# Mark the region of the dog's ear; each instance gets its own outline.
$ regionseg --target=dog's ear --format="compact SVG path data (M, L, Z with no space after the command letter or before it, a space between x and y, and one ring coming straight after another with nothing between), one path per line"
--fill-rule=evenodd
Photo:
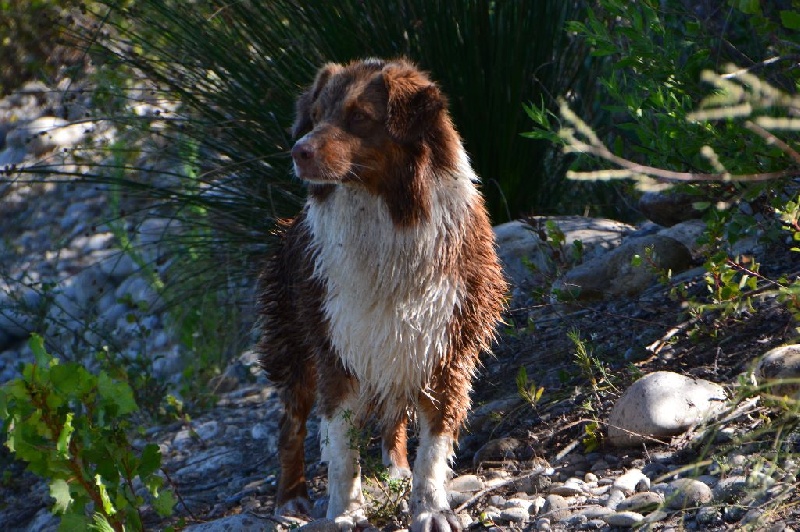
M313 104L326 84L333 75L342 69L341 65L334 63L327 63L320 68L317 73L313 84L298 97L296 104L296 111L295 120L291 130L292 136L296 139L304 135L313 129L313 121L311 117L311 109Z
M387 64L383 71L383 77L388 94L387 117L387 128L390 134L401 142L410 142L422 138L428 129L437 123L443 111L446 107L446 99L436 85L412 65L404 61Z

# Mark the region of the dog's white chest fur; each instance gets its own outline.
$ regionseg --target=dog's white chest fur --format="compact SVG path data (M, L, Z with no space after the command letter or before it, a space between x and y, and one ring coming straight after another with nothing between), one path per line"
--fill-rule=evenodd
M413 394L425 389L432 374L448 352L449 335L448 326L455 310L463 298L465 286L450 266L463 241L468 214L478 194L468 176L445 176L433 188L431 218L409 228L399 228L394 225L383 199L355 187L339 186L322 202L310 201L306 221L311 234L315 255L315 276L325 285L324 311L330 325L331 342L347 369L359 379L363 391L375 395L378 400L413 399Z

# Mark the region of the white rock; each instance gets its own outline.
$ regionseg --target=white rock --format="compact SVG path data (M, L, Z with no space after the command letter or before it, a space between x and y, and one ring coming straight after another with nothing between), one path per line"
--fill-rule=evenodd
M553 285L553 294L580 299L590 299L624 297L632 297L638 295L656 282L657 278L653 265L660 271L680 272L688 268L691 263L691 255L686 247L675 239L659 235L650 235L641 237L627 239L623 244L609 253L590 261L584 263L568 272L563 278ZM641 264L634 264L633 260L636 255L642 258Z
M586 492L585 484L582 480L575 478L570 478L561 485L553 485L549 490L550 493L562 496L570 496L582 494Z
M664 494L669 508L678 510L690 507L695 507L710 502L713 497L711 488L702 482L694 479L686 478L680 478L669 483L666 493Z
M529 519L530 515L527 509L519 507L509 507L501 511L499 516L501 521L520 523L525 522Z
M644 516L635 512L626 511L624 512L619 512L605 516L602 519L611 526L618 527L632 527L640 523L644 520Z
M476 492L484 489L484 484L482 480L475 475L461 475L450 480L447 485L447 489L453 491L464 493Z
M22 163L25 159L27 151L21 148L9 147L0 152L0 170L2 170L6 167Z
M647 481L647 485L649 488L649 480L640 469L632 468L616 479L614 480L613 487L622 490L626 495L630 495L636 492L636 485L643 479Z
M619 503L616 509L621 512L624 511L633 511L643 513L647 513L655 509L664 502L664 496L660 493L648 491L637 493L627 498Z
M758 384L765 386L766 390L776 395L797 396L800 391L800 345L794 344L777 347L767 352L759 361L754 372L754 376Z
M557 266L553 259L554 244L542 240L539 235L539 230L544 231L549 220L564 234L564 244L557 250L569 259L575 258L585 261L601 255L621 243L623 235L633 230L631 226L616 221L575 216L563 217L538 217L534 219L540 228L536 228L523 221L515 221L499 225L494 228L498 249L498 253L506 275L510 281L515 299L522 297L544 281L545 277L555 273ZM579 258L575 246L574 241L579 241L582 250Z
M629 389L618 399L609 416L608 441L615 446L632 446L647 442L649 438L666 438L680 433L692 426L709 419L724 410L727 398L724 388L709 381L687 377L676 373L662 371L649 374L633 383Z

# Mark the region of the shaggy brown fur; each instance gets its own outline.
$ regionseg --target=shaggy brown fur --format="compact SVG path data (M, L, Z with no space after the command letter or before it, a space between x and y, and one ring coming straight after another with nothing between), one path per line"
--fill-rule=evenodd
M450 450L468 411L470 386L480 352L488 349L501 312L506 288L494 250L493 235L482 200L473 183L475 177L446 109L446 99L426 75L407 61L364 60L344 65L324 64L311 87L299 97L293 133L299 139L292 150L296 174L309 184L309 200L303 212L285 228L283 243L261 276L259 300L261 339L258 345L264 369L277 387L285 407L279 438L281 473L277 496L278 512L308 512L309 504L304 475L305 424L316 399L320 415L331 427L331 471L351 471L329 474L329 515L346 528L359 520L360 486L347 451L337 435L349 405L360 404L358 420L372 410L383 425L384 459L396 475L407 471L406 438L407 410L416 406L420 423L420 448L414 470L412 530L455 530L461 527L443 501L443 473Z

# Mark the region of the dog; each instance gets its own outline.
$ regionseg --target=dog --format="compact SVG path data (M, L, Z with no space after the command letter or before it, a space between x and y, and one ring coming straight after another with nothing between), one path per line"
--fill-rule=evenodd
M447 110L447 101L437 85L410 61L369 59L321 66L312 85L298 97L292 133L297 140L291 151L295 175L308 184L308 198L299 216L284 225L281 243L260 277L258 300L260 339L257 346L262 366L276 387L285 408L279 434L280 475L276 502L278 514L311 513L305 478L304 447L307 419L316 401L321 420L322 459L328 461L328 517L346 530L365 524L357 446L350 441L353 429L370 417L380 423L384 462L393 476L410 476L406 447L409 412L416 411L419 437L411 484L411 530L462 530L446 499L445 483L458 433L469 409L471 384L480 353L489 349L505 303L506 286L494 247L493 233L475 175Z

